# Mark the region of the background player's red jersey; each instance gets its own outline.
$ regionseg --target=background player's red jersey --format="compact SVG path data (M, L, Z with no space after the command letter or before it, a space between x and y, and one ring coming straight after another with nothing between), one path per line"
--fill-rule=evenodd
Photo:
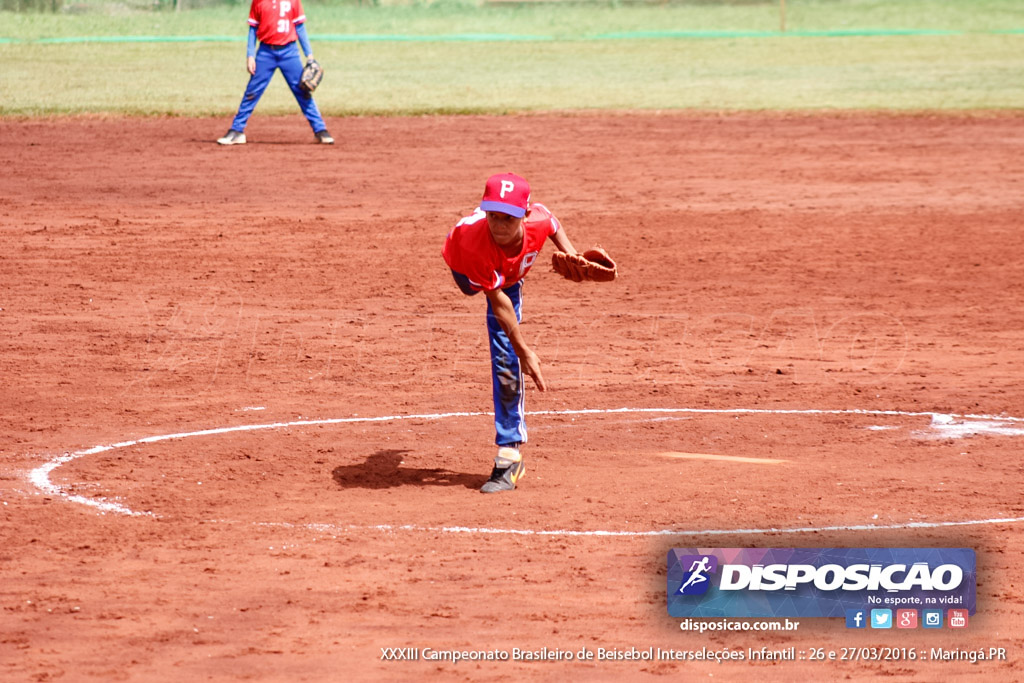
M286 45L297 40L295 25L303 23L306 19L302 7L301 0L252 0L248 23L257 29L257 39L260 43L272 45Z
M467 277L474 288L486 291L509 287L521 280L530 269L542 248L545 240L559 230L560 224L547 208L540 204L533 204L523 223L524 231L523 246L519 254L513 257L507 257L491 236L485 213L479 209L473 214L462 219L448 234L442 253L447 264L454 271Z

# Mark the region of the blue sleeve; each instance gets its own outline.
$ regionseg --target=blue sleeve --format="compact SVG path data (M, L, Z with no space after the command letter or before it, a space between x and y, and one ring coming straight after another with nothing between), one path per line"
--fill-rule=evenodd
M296 34L301 47L307 58L312 54L312 50L309 41L304 22L295 26Z
M250 26L249 29L247 43L247 57L254 57L256 52L256 42L257 44L256 36L257 34L256 27Z

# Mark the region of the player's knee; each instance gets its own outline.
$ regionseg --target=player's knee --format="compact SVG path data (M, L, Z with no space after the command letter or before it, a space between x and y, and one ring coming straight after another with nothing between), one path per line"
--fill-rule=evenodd
M478 294L479 290L474 289L471 284L468 277L453 270L451 272L456 283L464 294L471 296Z

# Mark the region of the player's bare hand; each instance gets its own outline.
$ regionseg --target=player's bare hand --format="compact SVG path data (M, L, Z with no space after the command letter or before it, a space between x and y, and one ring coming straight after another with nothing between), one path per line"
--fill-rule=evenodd
M247 59L247 69L250 75L255 75L256 65L255 57L249 56Z
M520 354L520 359L523 372L531 377L540 391L545 391L547 388L540 369L540 361L537 355L531 350L525 350L524 354Z

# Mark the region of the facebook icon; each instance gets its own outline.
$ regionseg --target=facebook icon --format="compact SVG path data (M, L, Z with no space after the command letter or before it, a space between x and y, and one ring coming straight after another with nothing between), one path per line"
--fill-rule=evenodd
M846 609L846 628L866 628L866 611L863 609Z

